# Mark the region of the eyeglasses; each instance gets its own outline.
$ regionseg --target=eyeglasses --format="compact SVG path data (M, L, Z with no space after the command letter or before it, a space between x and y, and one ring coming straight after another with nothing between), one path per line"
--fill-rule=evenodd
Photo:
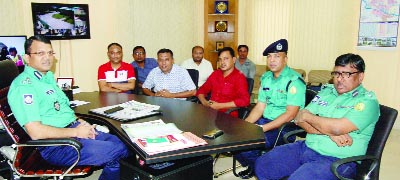
M134 52L135 55L144 55L146 53L144 52Z
M360 73L359 71L355 72L343 72L333 71L332 73L331 71L331 75L336 78L342 77L343 78L350 78L351 75L358 73Z
M50 51L46 52L44 51L40 51L38 52L28 53L28 55L34 54L40 56L45 56L46 54L50 56L53 56L55 54L54 51Z

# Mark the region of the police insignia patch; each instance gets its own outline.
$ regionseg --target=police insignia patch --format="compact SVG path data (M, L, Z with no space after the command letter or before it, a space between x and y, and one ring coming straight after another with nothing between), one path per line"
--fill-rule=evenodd
M25 94L23 95L24 101L24 103L27 104L32 104L33 102L33 95L31 94Z
M56 101L55 103L54 101L54 106L55 110L59 111L60 109L60 105L58 101Z
M365 104L360 102L361 103L356 104L354 107L355 110L359 111L363 111L365 107Z
M276 45L276 49L280 51L281 49L282 51L282 45L280 43Z
M296 94L297 92L297 90L295 86L292 86L289 91L290 94Z

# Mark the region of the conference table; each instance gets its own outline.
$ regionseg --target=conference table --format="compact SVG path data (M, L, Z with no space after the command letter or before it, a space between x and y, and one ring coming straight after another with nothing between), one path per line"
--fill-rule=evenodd
M258 126L242 120L193 102L175 99L170 99L166 98L132 94L118 93L90 92L81 92L74 95L74 100L86 101L91 103L75 107L74 110L78 116L88 119L97 124L105 125L110 129L110 133L117 135L125 144L143 160L148 164L193 157L225 152L251 149L264 147L265 143L263 130ZM206 140L208 144L190 148L150 155L141 150L136 144L132 142L128 136L121 128L121 124L144 122L161 119L166 123L173 123L181 130L185 132L190 132ZM159 105L163 114L148 117L127 122L122 122L101 116L89 113L89 110L102 107L123 103L131 100L155 105ZM225 133L215 139L206 139L201 136L207 132L216 128L221 130Z

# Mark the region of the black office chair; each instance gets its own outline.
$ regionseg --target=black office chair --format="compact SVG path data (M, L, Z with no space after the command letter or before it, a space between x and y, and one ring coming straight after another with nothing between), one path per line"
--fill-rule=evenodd
M199 71L195 69L187 69L188 72L192 80L196 87L196 91L198 88L199 72ZM191 96L193 97L189 97L185 100L193 102L198 102L198 98L195 96Z
M357 171L355 179L365 180L369 179L378 180L379 176L380 164L383 151L392 128L397 117L398 111L392 108L380 104L380 116L377 122L372 136L369 143L366 154L364 155L357 156L345 158L338 160L331 165L331 170L335 175L338 178L342 180L350 180L350 179L343 177L338 174L337 169L340 165L351 162L361 162L361 164L357 164ZM294 132L290 132L284 135L284 138L287 142L287 138L301 132L301 130Z
M187 69L188 72L192 80L196 87L197 90L198 88L199 72L199 71L195 69Z
M339 179L344 180L349 180L341 176L336 171L339 166L346 163L351 162L357 162L361 161L361 164L357 164L357 174L355 179L368 179L379 180L379 173L382 154L388 138L393 126L397 116L398 111L392 108L380 104L380 116L378 121L375 126L375 128L367 149L366 155L352 157L341 159L335 162L331 166L331 170Z
M17 67L13 61L9 60L0 61L0 104L3 104L3 96L7 96L8 88L15 77L17 77L19 73L19 71ZM13 142L12 140L7 133L5 129L0 128L0 148L4 146L10 146ZM6 177L6 179L10 177L12 173L10 172L11 170L10 166L6 163L6 158L2 157L0 157L0 173ZM0 125L2 125L1 122Z
M134 68L134 72L136 77L135 84L135 88L132 90L131 91L132 94L143 94L142 90L143 89L139 87L138 74L138 70L135 66Z
M10 61L1 61L0 65L0 122L5 128L9 136L13 141L12 149L16 149L14 152L5 152L2 146L2 154L7 160L7 164L9 165L13 172L22 177L54 177L55 180L58 176L61 180L64 176L79 176L87 174L91 172L91 166L75 166L79 160L81 145L79 142L72 138L56 139L32 140L29 136L16 120L8 103L7 95L9 90L9 87L12 81L18 74L18 70L14 62ZM76 163L71 166L63 167L65 166L57 166L47 163L42 157L40 153L37 149L37 147L44 146L59 146L62 145L72 146L77 152L77 158ZM14 153L16 155L7 156ZM12 175L8 176L12 178Z
M231 171L233 171L233 174L238 177L236 170L237 167L241 167L236 165L236 158L230 153L222 153L227 156L232 156L233 160L233 162L232 167L227 169L220 172L215 172L214 168L221 154L216 154L214 158L213 167L213 173L215 178L219 177L219 176L227 173ZM238 107L234 108L231 108L224 113L229 114L232 112L237 110L238 112L238 117L243 120L248 116L251 110L251 108L249 107ZM248 86L248 92L250 97L253 90L254 84L254 79L250 78L246 78Z

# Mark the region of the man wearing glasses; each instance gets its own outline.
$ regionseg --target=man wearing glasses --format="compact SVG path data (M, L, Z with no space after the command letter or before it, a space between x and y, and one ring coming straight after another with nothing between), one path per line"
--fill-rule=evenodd
M279 179L289 176L289 179L337 179L330 170L331 164L338 159L365 154L376 123L380 115L379 104L374 93L365 89L362 84L364 76L365 65L363 59L358 55L348 53L341 55L336 59L334 69L332 73L334 85L328 84L323 86L320 92L305 109L301 110L297 115L295 119L295 123L306 131L307 135L305 141L298 141L294 143L277 147L257 159L255 168L256 176L260 179ZM339 174L347 178L353 178L356 171L356 163L347 163L338 168Z
M144 47L142 46L137 46L133 48L133 52L132 56L134 60L131 64L133 67L137 69L138 74L136 74L137 79L139 88L142 88L142 85L145 81L150 71L158 66L156 59L152 58L146 58L146 52Z
M73 138L79 141L83 146L80 152L80 159L77 165L84 165L105 166L99 179L119 179L119 159L128 156L128 151L126 146L115 136L110 134L97 131L94 126L81 119L76 117L74 111L70 108L68 98L57 85L53 74L50 70L54 61L54 53L52 47L51 42L42 36L31 36L25 43L25 58L28 66L25 69L11 84L8 95L9 104L18 122L26 131L29 136L34 140L40 139L61 138ZM39 150L44 159L55 165L71 165L76 159L76 153L73 147L67 146L51 146L39 148Z

